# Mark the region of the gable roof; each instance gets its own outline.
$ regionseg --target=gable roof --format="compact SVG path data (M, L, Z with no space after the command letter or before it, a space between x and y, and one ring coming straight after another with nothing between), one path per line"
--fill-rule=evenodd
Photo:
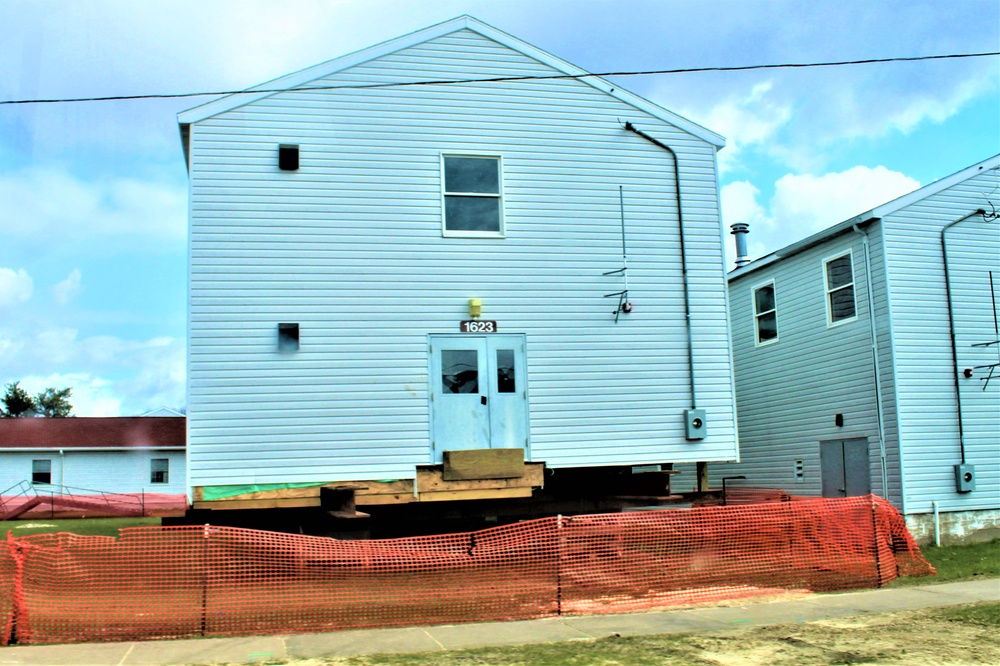
M865 212L843 221L804 239L768 254L728 273L727 279L731 281L775 262L803 251L851 229L856 225L864 225L883 218L917 202L932 196L986 171L1000 168L1000 153L980 162Z
M232 94L179 113L178 118L187 153L187 126L275 94L294 88L372 60L460 30L470 30L549 66L565 75L573 77L605 93L679 128L719 148L726 144L723 137L695 123L665 109L643 98L525 42L467 15L458 17L302 70L253 87L242 93Z
M0 418L0 452L7 450L69 450L152 449L184 449L186 444L186 419L175 417L71 417L67 418Z

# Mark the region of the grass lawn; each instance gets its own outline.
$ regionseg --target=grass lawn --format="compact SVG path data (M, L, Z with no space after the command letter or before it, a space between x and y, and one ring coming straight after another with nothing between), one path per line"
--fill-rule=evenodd
M129 518L31 519L25 520L0 521L0 540L5 540L8 531L12 532L15 537L34 534L68 532L79 535L94 536L110 536L117 537L120 529L125 527L148 526L158 526L162 523L160 517L135 517Z
M936 547L930 546L922 549L922 555L937 569L937 576L921 578L899 578L891 582L887 587L900 587L950 582L980 578L1000 577L1000 538L989 542L965 545Z

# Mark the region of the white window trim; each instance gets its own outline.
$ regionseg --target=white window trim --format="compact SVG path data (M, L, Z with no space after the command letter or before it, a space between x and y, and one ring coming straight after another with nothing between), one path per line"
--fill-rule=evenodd
M777 292L775 286L775 279L770 280L756 285L750 288L751 307L753 315L753 332L755 347L767 346L778 342L780 338L780 327L778 321L777 308ZM777 334L772 340L760 341L758 322L760 315L771 311L760 313L757 312L756 290L767 286L771 286L774 297L774 303L775 327Z
M853 248L848 250L826 258L822 262L822 269L824 284L824 299L826 314L827 328L833 328L856 321L858 318L858 311L857 285L853 255ZM852 289L854 304L854 316L836 321L833 321L830 296L831 292L828 275L827 265L831 262L848 255L851 271L851 280L850 285ZM840 285L835 289L839 290L847 287L849 285Z
M471 151L462 151L460 152L441 152L439 161L440 183L440 204L442 237L487 238L505 238L504 189L504 170L502 154ZM497 160L498 174L498 194L481 193L469 194L467 196L486 197L496 197L499 201L499 231L479 231L449 230L446 225L445 196L464 196L464 193L450 193L445 190L445 167L444 163L446 157L463 157L493 159Z

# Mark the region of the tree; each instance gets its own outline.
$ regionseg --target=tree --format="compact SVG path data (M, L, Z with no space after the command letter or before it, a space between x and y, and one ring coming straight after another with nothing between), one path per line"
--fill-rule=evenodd
M0 415L6 418L13 418L31 416L35 415L36 407L34 399L23 389L19 386L19 382L15 381L6 385L6 391L2 399L0 399L4 406L0 411Z
M62 418L71 416L72 410L72 406L67 399L72 395L72 388L66 388L59 390L50 387L39 393L34 400L38 414L44 417L58 418Z
M42 416L55 418L68 417L72 415L72 406L67 399L72 395L72 388L57 389L50 387L32 397L23 389L19 385L19 380L6 385L6 390L4 395L0 400L3 405L0 409L0 417L12 418Z

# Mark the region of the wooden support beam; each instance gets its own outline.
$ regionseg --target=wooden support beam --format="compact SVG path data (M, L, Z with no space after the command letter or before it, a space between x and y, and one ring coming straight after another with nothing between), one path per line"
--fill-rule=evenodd
M351 481L304 487L267 490L240 494L216 500L205 501L203 488L195 487L192 492L194 499L193 508L230 510L310 507L329 506L331 511L341 511L348 515L353 509L340 499L348 494L352 495L354 507L392 504L400 504L428 501L447 501L467 499L494 499L512 497L530 497L534 488L541 488L544 484L544 463L524 463L523 459L518 461L522 471L522 476L511 478L481 478L449 481L444 479L443 465L421 467L416 470L416 478L390 481ZM413 493L415 483L420 493Z
M227 510L254 509L294 508L311 507L319 507L321 503L318 495L314 498L294 498L284 499L278 498L246 500L220 501L209 501L193 502L193 509Z
M501 499L512 498L524 498L533 496L531 487L521 488L504 488L457 491L445 491L422 493L419 497L420 502L454 501L467 500Z
M441 466L418 467L416 480L419 496L429 492L479 490L484 490L504 488L538 488L544 486L544 463L525 463L524 468L524 475L519 478L493 479L472 479L452 481L448 481L443 478L443 471Z
M697 486L698 492L708 492L709 488L708 462L697 462L696 468L697 478Z

